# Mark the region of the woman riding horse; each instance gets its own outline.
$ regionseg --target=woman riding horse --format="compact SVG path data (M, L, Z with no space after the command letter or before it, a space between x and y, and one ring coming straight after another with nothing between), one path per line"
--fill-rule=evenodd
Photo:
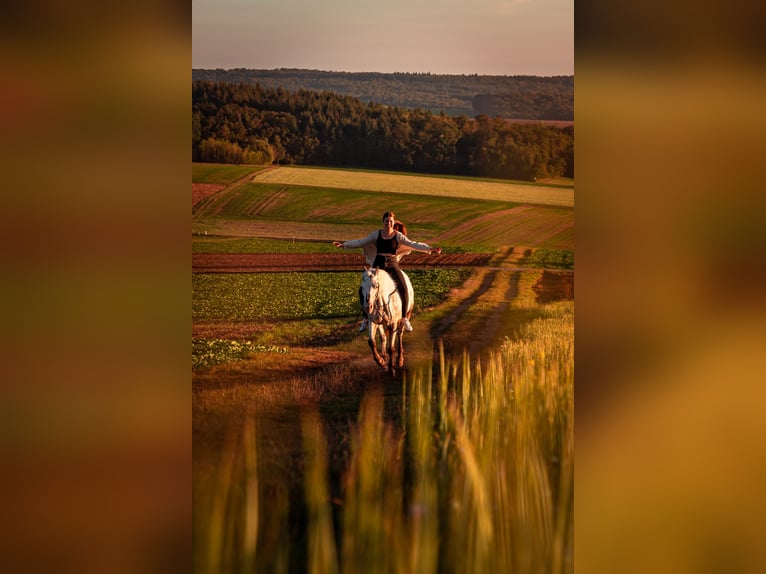
M405 283L398 262L400 258L412 250L430 253L441 253L441 248L431 246L425 243L412 241L403 233L395 229L396 220L394 212L388 211L383 214L383 225L381 229L373 232L365 238L343 242L332 242L336 247L346 249L363 248L367 263L374 268L385 269L397 284L398 291L402 299L403 315L403 323L406 331L413 331L408 317L409 299ZM360 331L365 329L363 323Z

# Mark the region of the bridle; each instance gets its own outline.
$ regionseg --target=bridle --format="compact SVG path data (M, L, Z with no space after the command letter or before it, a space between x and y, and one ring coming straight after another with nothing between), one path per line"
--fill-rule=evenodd
M368 310L368 315L370 319L376 318L382 318L390 320L392 314L390 308L390 300L392 296L396 291L395 287L386 300L380 288L380 283L376 275L381 271L378 269L370 276L371 284L366 301ZM370 306L370 300L374 288L375 294L374 303Z

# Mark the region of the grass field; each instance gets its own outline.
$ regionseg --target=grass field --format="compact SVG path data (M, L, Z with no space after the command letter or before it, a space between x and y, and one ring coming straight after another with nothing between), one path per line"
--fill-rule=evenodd
M547 187L541 184L520 184L357 171L292 168L281 167L263 172L254 179L238 183L218 193L197 210L193 222L194 241L205 234L223 237L281 238L296 240L342 240L363 237L378 226L383 212L391 209L406 223L410 238L450 248L485 251L512 245L564 250L574 250L574 232L573 187ZM220 180L239 181L243 168L206 166L204 171L212 173ZM545 194L567 195L569 199L562 202L552 201L545 205ZM492 191L480 192L481 186L489 186Z
M331 242L324 242L290 241L258 238L195 236L192 243L192 253L336 253L337 249Z
M569 207L574 207L574 185L565 188L560 184L549 184L491 181L477 179L385 173L355 170L319 169L292 167L282 167L261 174L256 177L256 182L298 186L321 187L407 194L445 198L460 198Z
M409 228L432 232L449 228L477 217L512 207L512 203L445 198L430 196L413 196L391 193L383 193L373 196L367 191L311 187L289 187L281 185L250 183L220 195L207 206L203 214L225 219L248 219L257 218L262 221L299 222L333 224L362 224L374 227L380 225L380 218L383 211L392 210L403 215L407 214L406 222Z
M192 163L192 183L230 184L250 174L256 173L266 168L263 166L237 166L222 164L198 163Z
M309 320L344 317L353 319L359 308L357 293L361 272L342 272L336 273L195 274L192 278L192 321L215 319L230 321ZM464 279L467 274L457 269L407 270L417 296L416 303L417 309L432 307L441 301L446 292Z

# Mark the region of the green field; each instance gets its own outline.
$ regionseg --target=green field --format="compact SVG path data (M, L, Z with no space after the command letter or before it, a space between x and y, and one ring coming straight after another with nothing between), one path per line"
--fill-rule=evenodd
M343 317L351 319L358 313L359 303L357 295L360 279L360 272L318 273L302 273L213 274L194 274L192 278L192 321L199 321L215 319L227 321L259 321L329 319ZM468 272L450 269L407 270L417 296L416 310L432 307L440 302L449 289L461 283Z
M193 253L337 253L337 248L329 242L279 240L254 238L205 236L194 236L192 245Z
M263 221L316 223L323 224L364 224L374 228L379 225L383 211L394 210L406 222L409 229L435 233L486 214L513 207L512 203L493 201L477 201L466 199L437 198L430 196L413 196L391 193L380 193L371 198L370 193L366 191L309 187L291 187L267 184L249 183L219 196L206 207L204 214L223 219L246 219L257 218Z
M223 164L192 163L192 183L229 184L246 176L246 175L256 173L264 169L264 166L235 166Z
M363 237L379 226L382 213L391 209L407 225L409 238L458 250L489 251L515 245L537 248L574 250L574 230L573 189L568 187L492 182L476 180L343 170L304 169L280 167L260 174L254 179L231 186L218 194L196 211L192 226L193 244L205 240L204 236L322 241L341 240ZM219 180L235 181L247 168L206 165L203 171L214 171ZM544 205L546 193L568 194L569 200ZM481 185L492 186L492 192L480 192ZM202 246L194 251L210 250Z
M570 207L574 207L574 185L525 183L482 179L476 178L412 175L356 170L318 169L295 167L284 167L261 174L255 179L259 182L291 185L365 190L372 192L395 193L432 196L443 198L460 198Z

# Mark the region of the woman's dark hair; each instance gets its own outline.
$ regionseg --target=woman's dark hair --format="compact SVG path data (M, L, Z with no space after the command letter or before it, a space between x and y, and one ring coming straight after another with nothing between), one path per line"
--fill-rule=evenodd
M395 220L396 219L395 216L394 212L390 211L388 211L383 214L382 220L384 220L388 217L389 217Z
M401 222L397 220L394 224L394 229L406 236L407 234L406 226Z

